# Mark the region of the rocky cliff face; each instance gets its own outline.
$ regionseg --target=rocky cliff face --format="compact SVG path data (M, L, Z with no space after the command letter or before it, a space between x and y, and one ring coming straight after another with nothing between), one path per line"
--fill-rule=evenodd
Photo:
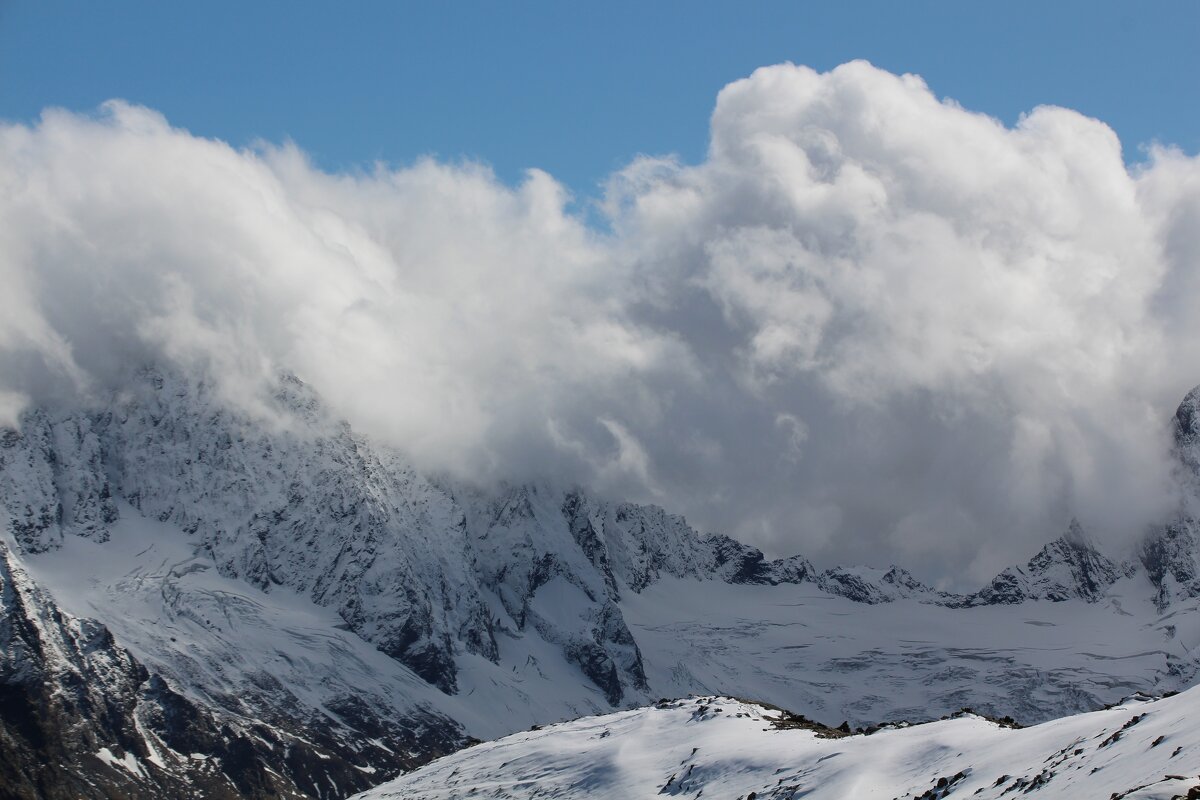
M731 581L778 583L808 579L813 569L802 559L766 563L760 553L723 537L705 540L682 519L656 507L596 501L581 492L520 485L494 493L432 483L412 471L398 454L373 446L327 414L303 384L284 376L271 405L258 420L230 411L208 384L147 368L130 390L103 408L54 416L42 410L27 414L20 431L6 430L0 443L2 498L18 548L31 555L54 549L69 535L104 541L123 501L142 515L181 527L209 554L220 573L264 589L283 585L335 610L353 631L449 694L457 690L456 654L469 653L497 661L496 624L532 631L561 649L616 705L629 693L647 691L640 655L618 608L622 592L637 592L664 576L706 578L725 569ZM540 616L533 600L555 579L580 591L587 606L569 619ZM498 596L505 614L496 618L483 594ZM735 549L745 565L743 572L725 566Z
M493 657L488 613L471 579L463 515L446 496L411 471L394 453L375 449L328 416L301 383L285 376L265 420L253 420L229 412L204 384L147 370L137 394L94 419L119 494L144 515L171 522L198 537L221 572L260 587L285 586L337 611L354 631L447 692L455 689L454 647Z
M1178 407L1174 416L1173 431L1176 454L1187 475L1193 478L1200 477L1200 386L1196 386L1186 395Z
M76 535L102 541L106 539L108 525L116 520L117 512L110 483L104 468L100 442L94 432L92 418L82 414L53 425L46 411L36 410L24 415L21 432L10 429L0 430L0 502L9 514L9 530L25 553L40 553L57 546L63 535Z
M1147 575L1156 590L1155 601L1158 609L1164 611L1173 604L1200 596L1200 524L1189 514L1157 530L1143 542L1139 556Z
M1185 492L1177 518L1151 530L1140 547L1138 557L1156 591L1156 603L1161 611L1174 604L1200 596L1200 524L1197 520L1197 509L1200 505L1200 385L1189 392L1179 406L1174 417L1174 446L1179 465L1178 475Z
M766 561L762 552L726 536L717 534L710 537L708 541L713 551L713 574L728 583L777 585L781 583L798 583L812 579L816 573L810 561L799 556L773 561Z

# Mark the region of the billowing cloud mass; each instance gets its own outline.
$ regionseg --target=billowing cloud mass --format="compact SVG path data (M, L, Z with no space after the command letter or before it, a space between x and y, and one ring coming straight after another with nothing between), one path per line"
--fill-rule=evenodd
M719 93L704 163L642 157L609 179L597 227L570 210L565 188L535 169L517 188L500 184L486 167L424 160L403 168L328 175L290 144L241 150L176 129L154 111L113 101L91 116L48 110L37 124L0 127L0 419L11 423L22 406L104 396L134 364L159 361L211 372L231 400L253 408L265 376L294 370L356 426L406 450L420 467L480 480L556 477L680 511L705 529L727 531L777 554L802 552L818 561L904 562L928 578L970 583L1034 550L1076 516L1101 537L1128 541L1172 503L1167 420L1200 372L1200 161L1170 149L1152 148L1138 168L1126 167L1116 135L1102 123L1063 108L1037 107L1012 128L935 96L917 76L895 76L857 61L824 74L790 64L765 68Z

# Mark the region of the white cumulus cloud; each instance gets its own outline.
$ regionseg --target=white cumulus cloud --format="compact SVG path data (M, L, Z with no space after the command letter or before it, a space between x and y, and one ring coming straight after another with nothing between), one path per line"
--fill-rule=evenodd
M1076 516L1104 538L1128 540L1170 505L1168 419L1177 400L1199 379L1200 165L1194 157L1159 147L1131 170L1111 129L1068 109L1037 107L1012 128L937 97L922 81L855 62L823 74L790 64L765 68L721 91L713 114L709 154L699 165L645 156L611 177L602 204L603 232L569 211L565 188L535 169L517 187L502 185L485 166L432 162L334 175L319 171L291 144L241 150L173 128L154 111L113 101L92 116L49 110L37 124L0 126L0 423L24 403L71 402L110 391L133 365L158 360L212 373L231 401L253 406L265 375L296 371L357 426L405 449L418 465L482 480L556 477L664 506L782 554L800 551L819 560L902 561L931 579L971 582L1030 551Z

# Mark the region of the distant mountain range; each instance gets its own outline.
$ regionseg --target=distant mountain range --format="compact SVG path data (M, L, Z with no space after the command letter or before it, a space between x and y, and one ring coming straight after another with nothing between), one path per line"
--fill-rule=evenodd
M965 706L1027 724L1099 708L1137 691L1161 692L1189 686L1200 664L1200 524L1185 511L1155 527L1128 553L1102 554L1077 522L1023 565L1009 567L972 595L949 594L927 587L902 568L837 567L820 572L801 556L777 560L723 535L704 536L660 507L604 501L576 487L513 485L488 491L417 473L399 453L371 442L331 415L305 384L282 376L269 406L255 415L234 409L203 379L148 367L110 400L85 409L27 411L18 429L0 432L0 766L0 797L347 797L478 739L492 739L529 727L694 694L753 697L832 724L935 719ZM1200 393L1190 393L1175 416L1180 475L1200 486Z

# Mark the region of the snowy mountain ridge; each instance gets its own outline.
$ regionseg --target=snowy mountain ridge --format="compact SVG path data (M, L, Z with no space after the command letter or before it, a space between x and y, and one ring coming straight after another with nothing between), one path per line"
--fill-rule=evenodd
M623 798L634 800L670 796L740 798L744 800L840 799L849 797L933 800L952 796L988 799L1015 796L1157 800L1200 796L1200 735L1193 721L1200 712L1200 688L1157 701L1137 696L1109 709L1060 719L1019 730L966 712L933 723L887 726L868 735L848 735L770 707L733 698L708 696L660 703L640 709L571 721L468 748L358 796L355 800L441 800Z
M1005 570L979 592L964 596L937 592L900 568L838 567L819 572L801 556L769 561L758 550L721 535L704 536L659 507L601 501L578 489L522 484L488 492L418 475L397 452L374 445L329 415L303 382L283 376L265 420L231 409L207 382L150 368L113 398L86 411L27 411L20 429L0 431L0 504L12 553L61 612L102 622L136 662L201 710L243 724L266 720L280 736L315 740L319 730L331 729L322 746L340 762L370 767L376 780L434 756L468 735L490 739L535 724L645 704L655 697L737 692L828 719L864 724L901 717L931 719L965 705L1031 722L1096 708L1136 690L1173 690L1189 684L1200 663L1200 587L1196 567L1198 526L1185 514L1146 539L1136 557L1119 562L1099 553L1076 523L1026 564ZM342 797L354 783L339 775L312 796ZM1181 464L1196 444L1180 434Z

